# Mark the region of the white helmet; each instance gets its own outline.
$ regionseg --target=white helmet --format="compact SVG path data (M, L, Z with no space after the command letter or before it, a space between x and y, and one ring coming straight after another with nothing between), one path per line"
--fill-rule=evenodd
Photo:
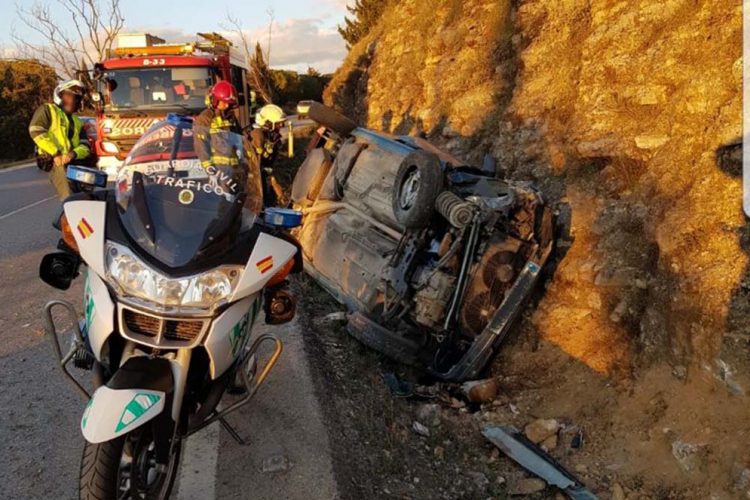
M62 99L61 94L65 91L71 92L76 95L83 96L85 86L80 80L72 79L73 80L68 80L61 83L54 89L53 96L53 100L55 104L59 106L62 105Z
M286 116L281 107L273 104L267 104L260 109L256 114L255 119L255 128L262 128L270 124L275 127L278 124L282 123L286 120Z

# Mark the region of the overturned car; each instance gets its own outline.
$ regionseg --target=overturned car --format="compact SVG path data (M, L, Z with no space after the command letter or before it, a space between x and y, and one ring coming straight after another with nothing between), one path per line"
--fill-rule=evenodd
M460 381L476 377L490 362L529 297L554 246L554 215L537 190L529 184L495 179L493 169L471 167L420 138L408 136L393 136L358 127L350 120L318 102L300 103L300 111L319 126L308 148L307 155L292 184L293 206L303 212L303 222L298 232L308 273L349 309L347 330L363 343L396 360L420 366L442 380Z

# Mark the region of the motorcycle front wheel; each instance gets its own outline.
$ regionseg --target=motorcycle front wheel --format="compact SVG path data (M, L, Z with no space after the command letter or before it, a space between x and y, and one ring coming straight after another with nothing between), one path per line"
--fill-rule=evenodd
M80 476L80 500L134 499L143 500L163 500L169 498L177 473L180 454L180 442L176 444L166 467L160 467L156 462L155 444L152 437L151 426L146 425L116 439L96 444L86 443L82 458Z

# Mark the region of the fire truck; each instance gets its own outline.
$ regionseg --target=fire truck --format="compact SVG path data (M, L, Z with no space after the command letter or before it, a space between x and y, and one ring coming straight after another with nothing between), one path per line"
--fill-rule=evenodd
M248 84L247 63L244 54L234 48L230 41L215 33L199 33L196 41L184 43L167 43L162 39L150 34L123 34L118 36L117 45L94 70L94 78L97 83L97 91L94 95L97 109L95 149L98 157L98 167L106 172L110 179L114 179L125 158L135 143L147 129L170 113L196 115L206 108L206 96L209 89L216 81L229 80L238 90L238 120L243 127L250 124L254 95Z

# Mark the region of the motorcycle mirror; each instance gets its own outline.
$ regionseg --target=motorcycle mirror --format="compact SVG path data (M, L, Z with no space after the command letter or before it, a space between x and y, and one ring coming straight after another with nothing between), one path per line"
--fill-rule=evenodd
M267 224L283 228L292 228L300 226L302 221L302 212L294 209L280 208L275 207L271 208L266 208L264 214L264 220Z
M40 278L46 283L55 288L62 290L68 290L72 281L77 275L80 261L78 256L64 252L56 252L44 256L40 264L39 273Z
M98 187L106 187L107 183L107 174L97 169L75 165L68 165L66 175L69 180L73 181Z

